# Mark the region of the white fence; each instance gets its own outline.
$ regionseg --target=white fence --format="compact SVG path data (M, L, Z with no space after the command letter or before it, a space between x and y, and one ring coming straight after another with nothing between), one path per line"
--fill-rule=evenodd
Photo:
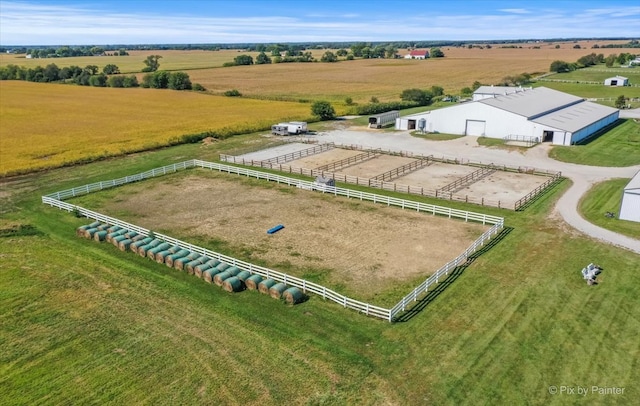
M396 315L404 311L411 301L415 301L432 286L445 277L456 267L464 263L471 254L481 247L502 229L504 222L503 218L400 199L342 188L323 186L322 192L390 205L427 213L443 215L468 221L477 221L483 224L492 224L491 228L486 231L460 255L442 267L390 309L384 308L350 298L318 284L267 268L259 266L200 247L159 233L154 233L156 238L179 246L184 249L217 259L266 278L270 278L315 294L349 308L365 314L392 322ZM191 160L114 180L99 182L63 191L53 193L42 197L43 203L71 212L76 211L82 216L137 232L147 236L150 230L62 201L64 199L154 177L184 169L198 167L234 174L248 176L312 190L317 187L314 183L287 177L221 164L197 160Z

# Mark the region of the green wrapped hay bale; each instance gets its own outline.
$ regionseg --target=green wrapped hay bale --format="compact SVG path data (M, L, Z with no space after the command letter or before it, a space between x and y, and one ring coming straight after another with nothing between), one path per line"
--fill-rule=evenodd
M180 250L180 248L177 244L165 250L163 250L155 254L155 258L156 262L160 263L164 263L167 256L175 253Z
M101 242L105 241L106 237L108 233L106 230L100 230L102 231L98 231L94 234L94 238L92 238L96 241Z
M112 233L122 229L123 228L117 225L114 225L107 228L106 231L108 231L108 233Z
M138 252L138 248L144 245L149 244L152 240L153 242L153 238L149 237L144 237L143 239L136 241L130 245L130 250L136 253Z
M265 294L269 294L269 289L277 283L275 280L271 279L267 279L265 280L264 280L258 284L258 288L259 292Z
M117 237L118 236L123 235L128 231L125 229L120 228L119 230L112 232L108 233L105 239L106 242L112 243L113 238Z
M281 299L284 292L287 288L287 286L283 283L278 283L269 288L269 294L272 298L277 299Z
M138 234L133 237L132 238L121 241L118 246L121 251L125 251L129 249L130 249L131 244L132 244L145 238L142 234Z
M106 223L101 223L101 224L96 227L101 231L103 230L107 230L110 227L112 226Z
M283 292L282 296L287 304L293 305L296 304L301 303L306 300L306 296L299 288L295 287L290 287Z
M120 242L129 238L125 235L120 235L115 237L114 236L111 240L111 242L114 246L118 247Z
M125 233L126 236L131 239L139 235L138 232L134 231L129 231Z
M233 275L225 271L223 272L222 272L215 274L213 278L213 282L218 286L222 286L223 283L225 279L232 277Z
M195 266L206 263L206 262L210 260L210 258L205 256L200 256L200 257L193 260L189 262L185 265L186 270L188 273L193 275L195 272Z
M208 265L209 265L213 268L217 267L217 266L222 262L217 259L211 259L208 261L204 263Z
M244 281L247 288L247 289L252 290L257 290L259 285L263 280L262 276L258 275L259 274L255 274L250 276L246 279Z
M203 264L199 264L194 267L193 268L193 273L196 277L201 278L203 277L203 272L214 267L206 263Z
M147 251L163 243L162 242L162 241L158 239L154 239L149 243L138 247L138 255L145 257L147 256Z
M225 270L223 271L228 272L233 276L237 276L241 271L238 267L234 266L230 266L230 267L225 269Z
M190 262L200 257L201 255L197 253L192 252L187 255L181 258L174 260L174 268L182 271L185 270L185 265Z
M84 237L88 239L93 239L94 236L96 232L101 231L96 227L92 227L94 228L89 228L84 231Z
M151 259L151 260L155 260L155 255L158 253L171 247L171 244L167 243L168 242L163 242L147 251L147 257Z
M84 225L83 225L77 228L76 231L77 236L81 237L85 237L85 231L88 229L93 228L97 228L101 223L97 221L90 224Z
M202 272L202 279L209 283L213 283L214 276L220 273L215 267L212 267Z
M185 249L180 249L180 250L173 254L169 255L165 258L164 263L169 267L173 267L174 263L174 261L180 258L184 257L190 253L191 252Z
M250 272L245 270L241 270L236 276L241 280L244 282L245 282L248 277L252 275L251 274Z
M224 280L223 284L222 286L224 290L231 293L235 292L239 292L243 290L244 290L244 285L242 281L236 276L232 276Z
M220 271L224 271L228 268L232 266L226 263L222 262L215 267Z

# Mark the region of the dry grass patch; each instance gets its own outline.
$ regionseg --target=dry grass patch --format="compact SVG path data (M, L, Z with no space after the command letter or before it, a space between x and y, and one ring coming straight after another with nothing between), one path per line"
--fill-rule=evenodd
M0 81L0 111L2 118L0 129L0 176L18 172L59 166L74 162L166 145L184 135L212 131L220 133L238 132L251 132L266 128L274 122L289 119L304 119L310 115L310 107L306 104L220 97L190 92L182 92L166 90L98 88L11 81Z

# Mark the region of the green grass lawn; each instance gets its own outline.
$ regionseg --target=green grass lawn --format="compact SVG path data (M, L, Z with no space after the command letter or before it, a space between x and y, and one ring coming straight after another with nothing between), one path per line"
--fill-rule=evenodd
M539 81L533 84L534 87L538 87L542 86L571 94L585 98L612 98L614 101L618 96L623 95L629 98L635 98L640 97L640 87L610 87L602 85L592 84L571 83Z
M40 195L103 179L109 179L192 158L213 159L219 154L247 151L266 141L257 135L235 137L206 146L193 144L1 180L0 229L7 230L23 224L25 233L0 233L0 321L0 397L5 405L90 403L109 404L297 404L320 405L349 404L368 405L391 404L574 404L576 397L549 394L548 386L624 386L624 395L610 396L587 395L589 403L630 404L640 396L638 361L640 354L640 275L636 271L639 256L565 231L565 225L547 216L553 204L568 185L564 181L522 213L455 203L455 207L505 216L507 228L499 242L415 304L415 310L402 322L391 324L370 318L314 296L304 304L291 307L255 292L230 294L191 276L106 245L75 237L75 227L86 222L71 214L41 205ZM597 286L586 286L579 271L590 261L605 267ZM421 199L443 205L442 200Z
M580 81L595 81L604 83L605 79L616 76L621 76L629 78L631 82L637 82L640 78L640 69L634 68L608 68L604 65L598 65L588 68L578 69L570 72L558 73L551 75L545 77L548 79L573 80Z
M418 131L414 131L410 134L415 137L433 141L444 141L451 140L459 138L464 137L464 135L449 134L435 133L422 133Z
M583 217L593 223L599 226L631 237L640 239L640 223L622 220L618 219L624 187L627 185L630 179L615 179L603 182L597 184L581 199L579 209ZM604 214L608 212L615 213L615 218L607 218Z
M606 132L583 145L563 146L554 146L548 156L561 161L596 166L608 166L615 167L630 166L640 164L640 123L637 123L630 119L625 120L620 120L620 123Z

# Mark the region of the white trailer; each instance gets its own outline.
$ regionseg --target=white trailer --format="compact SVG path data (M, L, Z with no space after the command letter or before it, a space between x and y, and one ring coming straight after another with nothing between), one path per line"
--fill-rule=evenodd
M272 130L275 127L283 128L286 127L288 134L302 134L307 132L307 123L305 122L287 122L285 123L280 123L274 126L272 126Z
M394 123L399 116L399 111L397 110L390 111L375 115L369 117L369 128L381 128L387 124Z

